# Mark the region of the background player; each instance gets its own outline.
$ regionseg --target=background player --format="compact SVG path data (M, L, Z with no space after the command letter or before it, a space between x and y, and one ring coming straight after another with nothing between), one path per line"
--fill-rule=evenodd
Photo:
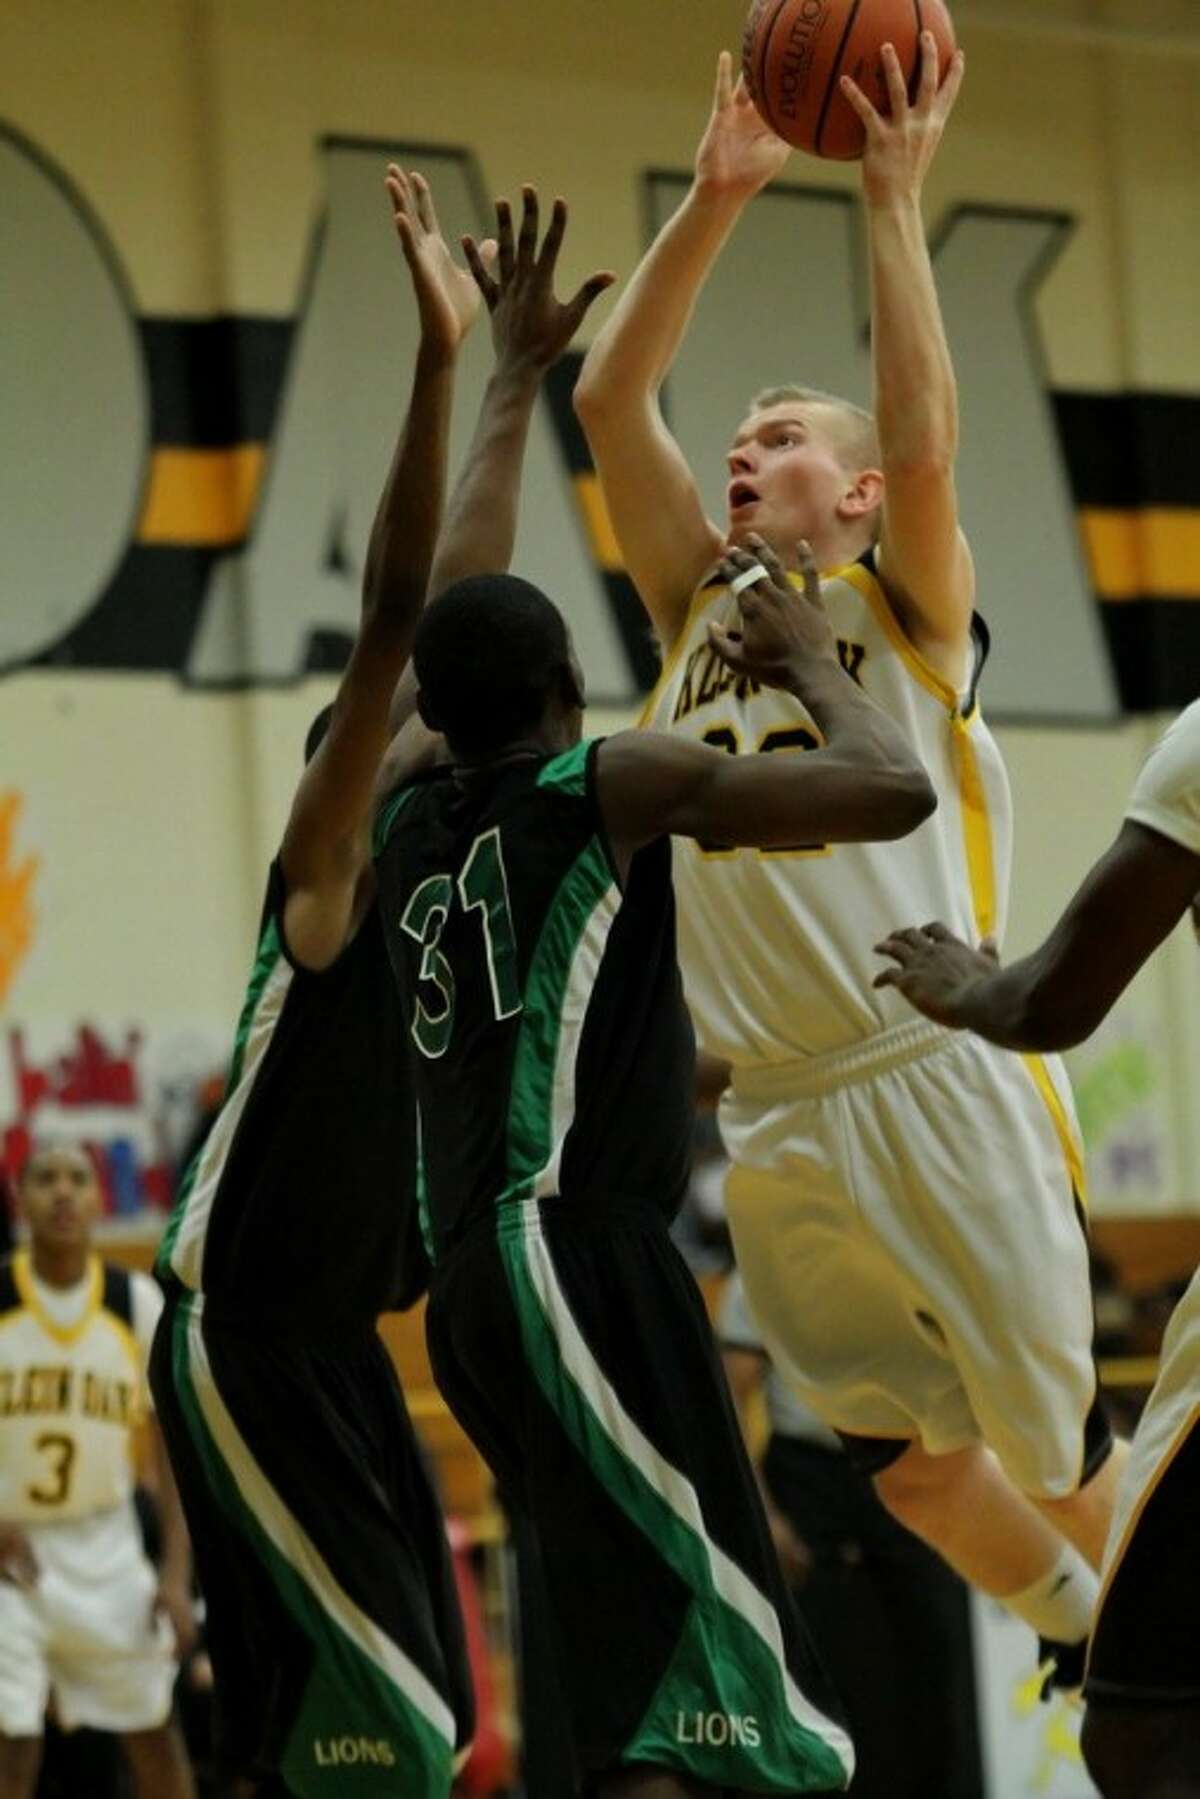
M911 105L891 46L883 54L892 112L882 118L853 83L842 84L867 126L862 178L869 239L876 418L812 388L777 388L758 396L729 453L729 534L761 533L785 559L799 537L811 540L844 663L903 727L939 792L937 816L903 845L833 850L815 838L781 857L736 856L728 842L676 846L682 965L702 1045L734 1066L720 1121L734 1167L726 1195L738 1262L773 1362L819 1415L839 1430L895 1515L1046 1637L1081 1646L1088 1628L1100 1559L1115 1486L1107 1425L1096 1400L1085 1240L1075 1218L1083 1171L1064 1075L975 1048L967 1056L872 989L871 943L921 894L968 935L1002 928L1009 864L1010 797L998 749L980 720L976 694L988 639L973 623L974 576L954 494L957 395L922 225L920 189L963 78L959 53L939 86L935 44L925 33L918 90ZM710 574L724 535L704 514L695 482L662 418L658 396L707 273L745 203L783 168L789 149L763 125L724 55L691 190L650 249L588 356L575 394L623 552L661 639L667 660L645 722L741 752L807 748L821 735L791 698L729 686L705 642L707 621L727 601Z
M0 1797L27 1799L36 1791L45 1711L52 1696L59 1723L68 1730L85 1726L120 1735L141 1799L191 1799L194 1789L182 1742L170 1715L177 1660L194 1639L187 1535L169 1465L151 1414L163 1535L162 1575L147 1560L132 1496L135 1436L147 1416L145 1364L163 1301L151 1279L104 1264L91 1248L102 1196L91 1158L79 1148L47 1147L33 1150L18 1179L17 1195L30 1243L0 1267Z
M506 204L498 205L499 279L476 270L492 311L498 358L466 469L452 501L438 567L459 576L422 619L413 653L422 717L445 735L452 762L402 786L382 811L378 836L383 909L413 1044L435 1267L427 1326L438 1385L510 1494L530 1514L541 1553L563 1692L587 1792L662 1796L717 1790L792 1793L843 1785L852 1767L848 1740L812 1701L823 1685L793 1622L700 1297L665 1229L686 1185L692 1106L693 1042L676 969L668 831L774 846L811 833L903 835L929 812L932 790L899 734L840 669L809 556L805 592L796 597L769 548L737 581L740 634L714 622L709 637L733 681L772 681L803 698L825 733L826 749L810 758L738 761L705 747L638 732L581 744L582 680L560 613L535 587L500 574L512 554L521 456L541 373L563 352L602 276L561 307L551 285L566 214L560 201L539 256L536 198L528 188L516 245Z
M1135 1436L1105 1557L1105 1585L1089 1658L1084 1746L1089 1766L1107 1799L1193 1799L1200 1794L1200 1659L1195 1622L1200 1608L1200 1563L1194 1550L1200 1488L1200 1274L1182 1298L1164 1340L1159 1376ZM1121 830L1038 951L1001 971L994 956L971 948L938 924L896 931L878 947L897 964L879 975L879 985L895 987L927 1016L1017 1049L1066 1048L1089 1035L1200 893L1200 701L1185 711L1152 752L1137 782Z
M458 351L479 307L475 282L449 258L423 178L391 168L387 181L423 327L408 414L374 523L364 577L362 624L324 736L302 778L268 887L255 967L241 1018L224 1106L186 1180L158 1258L169 1299L154 1349L153 1378L192 1530L206 1601L223 1757L246 1776L280 1772L291 1793L341 1798L346 1791L443 1799L474 1720L470 1684L444 1528L375 1319L417 1297L427 1276L413 1192L414 1114L369 855L371 811L397 685L422 605L442 510L453 377Z

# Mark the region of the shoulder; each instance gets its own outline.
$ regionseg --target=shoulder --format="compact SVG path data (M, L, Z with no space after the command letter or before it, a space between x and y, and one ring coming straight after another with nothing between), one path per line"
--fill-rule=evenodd
M1136 782L1126 816L1135 822L1147 825L1200 855L1200 701L1195 702L1181 713L1150 752Z

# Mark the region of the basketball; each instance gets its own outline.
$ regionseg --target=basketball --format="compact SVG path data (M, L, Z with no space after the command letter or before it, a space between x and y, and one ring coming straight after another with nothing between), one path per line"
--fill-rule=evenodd
M953 25L943 0L755 0L747 19L743 44L743 72L754 103L768 125L791 145L826 158L848 160L861 156L865 142L865 127L838 87L841 75L850 75L882 114L891 110L880 50L889 41L895 46L911 97L915 95L920 69L919 38L923 29L932 31L937 42L941 75L956 47Z

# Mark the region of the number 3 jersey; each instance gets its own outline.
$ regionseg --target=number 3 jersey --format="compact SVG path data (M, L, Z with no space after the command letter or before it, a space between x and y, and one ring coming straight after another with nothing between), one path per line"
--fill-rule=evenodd
M380 901L409 1037L421 1127L422 1183L435 1260L495 1207L535 1197L600 1214L606 1207L649 1204L672 1216L687 1185L694 1047L678 974L669 844L659 840L634 856L623 891L617 876L593 788L598 743L592 741L554 757L522 756L475 769L439 768L398 792L381 811L375 837Z
M163 1300L149 1277L108 1266L93 1256L80 1286L65 1290L49 1288L34 1275L28 1254L20 1251L0 1266L0 1521L28 1525L77 1519L117 1507L129 1499L133 1488L133 1434L148 1409L144 1364Z
M975 692L987 650L986 631L976 620L973 668L966 692L959 694L923 660L904 636L868 559L825 576L821 588L844 668L899 726L924 764L938 795L938 811L901 841L831 845L808 843L770 852L678 840L674 852L682 968L699 1039L705 1049L740 1067L785 1062L839 1050L913 1017L895 989L875 990L872 984L882 965L872 947L893 929L940 920L968 941L1003 932L1011 856L1011 797L1000 753L980 714ZM734 606L724 585L701 588L642 716L642 725L694 737L730 753L803 753L821 742L814 723L796 698L734 675L707 643L707 623L727 618Z

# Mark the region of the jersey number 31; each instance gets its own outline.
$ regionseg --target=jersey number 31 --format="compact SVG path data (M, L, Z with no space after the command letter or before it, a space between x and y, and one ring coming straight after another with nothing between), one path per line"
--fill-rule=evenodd
M456 882L450 874L431 875L414 890L400 920L400 929L423 947L417 978L435 991L427 1002L421 994L417 996L411 1028L414 1041L423 1055L434 1060L445 1053L452 1033L455 1004L455 976L439 945L456 891L464 912L478 910L483 931L494 1017L498 1022L522 1010L517 963L517 952L499 827L494 827L476 838Z

